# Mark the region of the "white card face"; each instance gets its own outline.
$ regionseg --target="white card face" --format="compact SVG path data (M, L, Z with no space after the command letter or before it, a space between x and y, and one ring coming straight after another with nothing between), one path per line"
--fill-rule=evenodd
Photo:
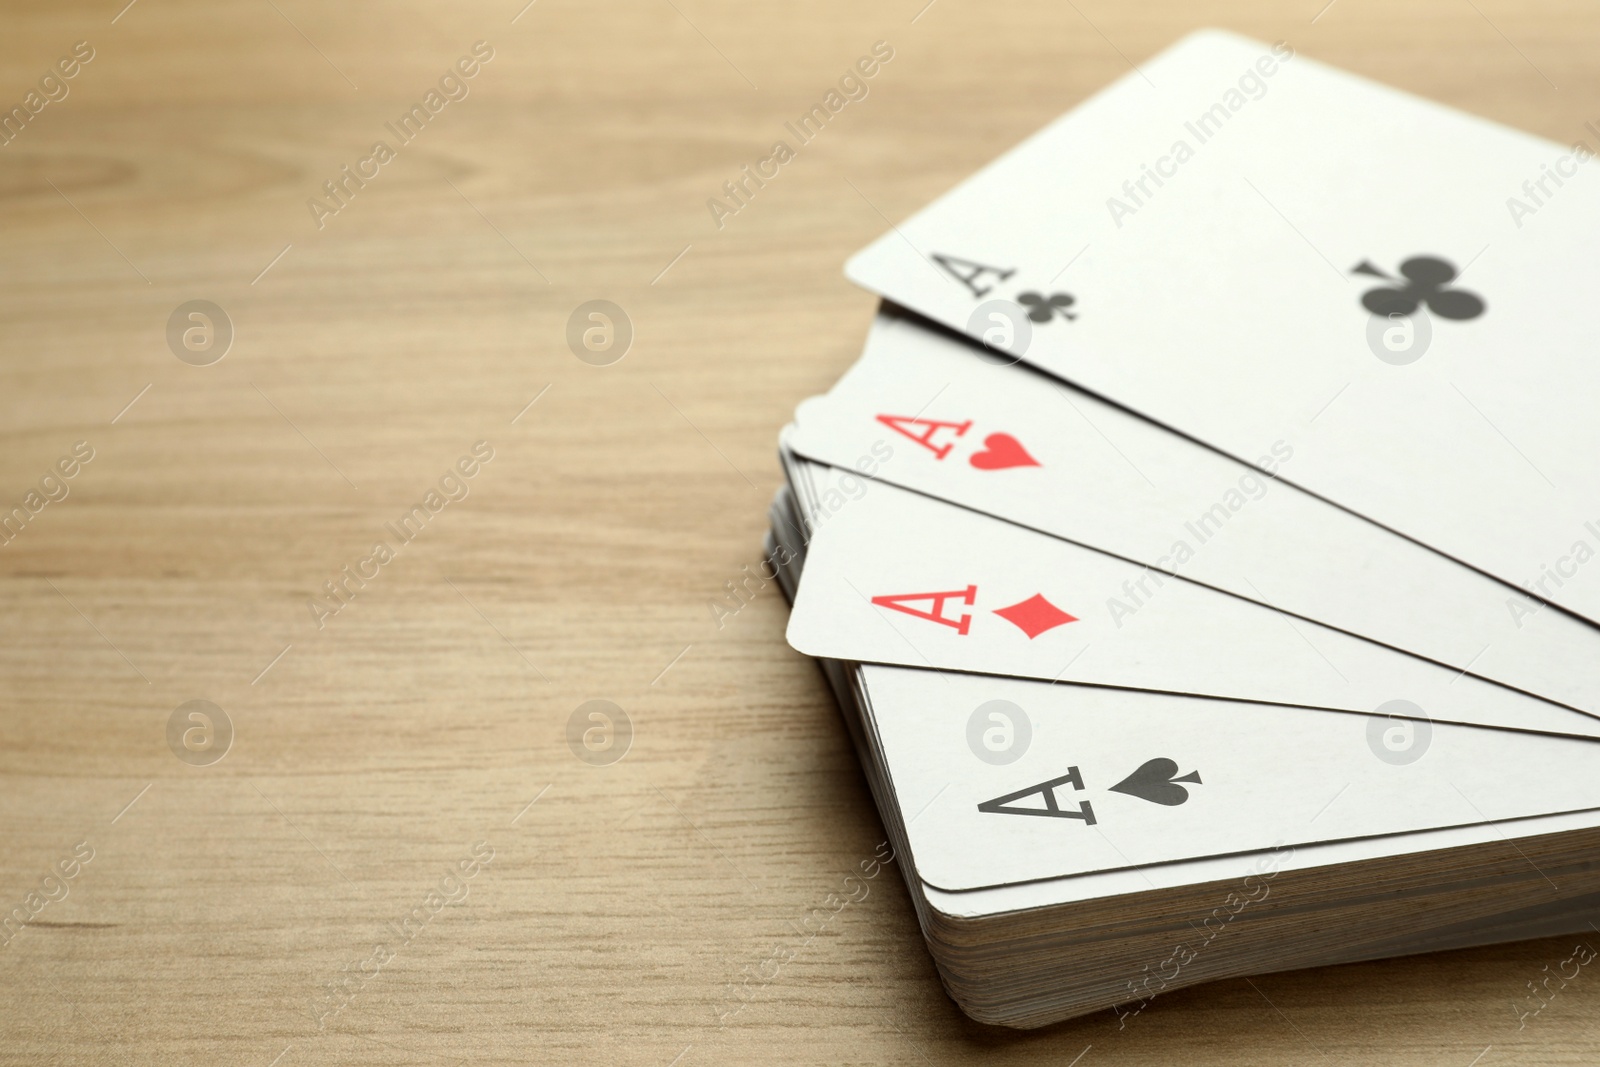
M871 693L873 715L921 879L942 890L963 890L1317 842L1409 834L1415 831L1600 807L1600 788L1592 774L1600 749L1590 740L1342 712L1287 708L916 670L877 671ZM1429 735L1421 757L1404 763L1386 757L1385 732L1409 730ZM1406 837L1393 837L1396 851L1412 849Z
M815 487L810 494L827 516L812 536L788 628L788 642L800 652L819 658L965 671L1369 712L1396 700L1409 701L1430 718L1600 736L1598 719L1187 581L1160 576L1138 565L911 492L800 460L795 467L845 488Z
M784 439L789 448L811 459L873 476L1296 614L1588 712L1600 715L1600 629L1537 602L1490 578L1271 476L1293 474L1298 453L1287 440L1276 441L1250 464L1237 462L1029 368L1003 365L974 345L906 318L880 313L859 362L826 395L805 401Z
M1600 266L1591 246L1600 226L1600 167L1572 149L1485 122L1230 34L1206 32L1187 38L1036 135L859 253L846 268L851 279L947 326L1014 351L1026 361L1251 462L1282 440L1295 449L1286 479L1591 619L1600 619L1600 374L1592 342L1600 333Z
M1180 886L1217 882L1237 882L1252 875L1358 863L1401 853L1411 854L1441 849L1462 848L1536 835L1585 831L1600 826L1600 810L1590 809L1580 812L1417 832L1401 838L1371 838L1274 848L1257 852L1182 861L1153 866L971 891L948 892L924 885L928 902L947 916L972 918Z

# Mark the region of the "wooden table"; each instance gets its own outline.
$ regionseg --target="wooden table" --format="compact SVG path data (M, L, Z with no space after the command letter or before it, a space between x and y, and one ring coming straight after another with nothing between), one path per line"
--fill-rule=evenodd
M1232 982L1169 995L1122 1031L1108 1013L1033 1034L991 1030L966 1021L943 996L895 871L813 936L801 926L883 835L819 672L783 643L784 606L774 586L753 579L736 614L711 609L754 570L777 473L774 435L800 399L825 389L855 357L875 302L840 276L846 255L1057 114L1197 25L1222 25L1565 142L1600 114L1600 17L1578 0L1289 3L970 3L816 3L786 11L719 0L333 5L294 0L98 0L70 5L7 5L0 42L0 100L8 110L86 41L0 155L0 513L22 507L0 552L0 910L24 909L0 953L0 1058L25 1064L884 1063L1593 1063L1600 979L1576 980L1520 1031L1514 1009L1572 938ZM894 50L854 102L731 214L707 206L881 39ZM574 756L568 722L587 700L612 700L632 724L627 757L599 767ZM624 309L633 341L580 361L566 339L575 308L602 298ZM389 130L419 102L408 141Z

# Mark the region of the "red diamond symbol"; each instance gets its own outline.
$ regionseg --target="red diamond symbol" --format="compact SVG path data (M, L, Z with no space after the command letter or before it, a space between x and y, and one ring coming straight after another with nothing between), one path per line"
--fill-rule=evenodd
M1056 627L1077 621L1077 618L1059 609L1039 593L1027 599L993 612L1019 627L1031 639Z

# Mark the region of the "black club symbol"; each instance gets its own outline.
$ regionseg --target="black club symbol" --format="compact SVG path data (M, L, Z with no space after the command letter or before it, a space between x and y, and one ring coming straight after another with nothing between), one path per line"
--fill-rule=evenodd
M1037 323L1049 322L1057 312L1063 319L1074 320L1077 316L1066 309L1075 304L1075 298L1068 293L1055 293L1046 297L1037 292L1030 291L1021 293L1017 297L1017 302L1027 308L1028 318Z
M1369 290L1362 297L1361 303L1370 313L1380 316L1410 316L1422 305L1441 318L1461 321L1476 318L1486 310L1485 302L1474 293L1465 290L1445 288L1459 275L1454 266L1446 260L1430 256L1417 256L1404 261L1399 268L1407 283L1399 287L1380 287ZM1392 281L1396 280L1368 262L1364 261L1352 271Z

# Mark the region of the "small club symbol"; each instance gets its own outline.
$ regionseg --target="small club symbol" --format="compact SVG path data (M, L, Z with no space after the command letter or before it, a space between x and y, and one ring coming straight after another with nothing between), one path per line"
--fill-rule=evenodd
M1460 321L1475 319L1487 309L1484 301L1474 293L1461 289L1445 288L1459 276L1456 268L1448 261L1430 256L1417 256L1404 261L1399 268L1406 281L1403 286L1374 288L1364 294L1360 303L1371 313L1378 316L1410 316L1423 304L1434 314L1442 318ZM1376 267L1369 261L1364 261L1352 271L1391 281L1397 280Z
M1037 324L1051 321L1054 315L1059 314L1065 320L1075 320L1076 314L1066 310L1075 304L1075 297L1066 293L1053 293L1047 297L1037 292L1029 291L1020 293L1017 297L1017 302L1027 308L1028 318Z

